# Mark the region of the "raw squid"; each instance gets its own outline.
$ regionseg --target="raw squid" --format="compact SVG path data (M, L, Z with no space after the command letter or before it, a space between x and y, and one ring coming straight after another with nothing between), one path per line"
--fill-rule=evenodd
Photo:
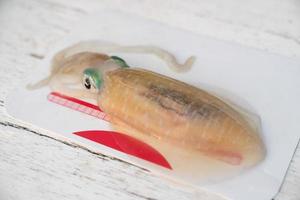
M85 42L73 46L62 51L53 58L51 75L35 85L30 85L29 88L37 88L48 84L52 89L74 97L96 99L100 108L110 116L112 125L120 131L150 144L160 151L168 159L177 175L189 179L199 179L199 177L207 177L219 174L232 174L255 165L262 161L265 155L265 149L258 132L258 125L254 126L240 110L223 101L219 98L203 90L171 78L146 70L138 68L131 68L122 58L115 56L109 56L105 53L118 52L151 53L166 61L170 68L178 72L187 71L191 66L195 58L191 57L182 65L178 64L174 56L157 47L139 46L131 46L123 47L116 45L105 45L94 42Z

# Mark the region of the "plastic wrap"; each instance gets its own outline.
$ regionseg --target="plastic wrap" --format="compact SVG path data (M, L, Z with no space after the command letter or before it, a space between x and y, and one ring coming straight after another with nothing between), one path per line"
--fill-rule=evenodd
M146 144L159 153L167 164L160 166L144 160L140 160L133 156L144 150L120 140L120 135L116 134L115 141L118 146L126 152L131 152L127 159L134 159L134 163L142 161L142 166L163 175L174 177L192 183L196 183L219 180L237 174L259 163L265 157L265 151L263 143L259 136L260 124L253 115L203 90L171 78L139 68L130 68L125 61L119 57L106 55L104 51L117 50L137 50L143 53L148 51L142 51L137 47L123 47L117 46L102 48L85 42L85 45L79 44L58 53L53 59L51 75L30 88L37 88L48 84L52 90L75 97L93 100L97 100L99 106L109 117L113 129L123 134ZM155 47L150 47L150 53L158 54L162 51L164 56L159 56L171 65L176 61L175 57L171 56L165 51ZM185 67L178 64L176 69ZM188 68L191 64L191 59L188 63Z

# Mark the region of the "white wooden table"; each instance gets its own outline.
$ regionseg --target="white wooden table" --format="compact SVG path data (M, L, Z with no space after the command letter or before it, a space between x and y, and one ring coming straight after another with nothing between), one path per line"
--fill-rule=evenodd
M162 179L154 176L144 170L118 160L94 153L77 146L45 136L45 131L23 125L8 117L5 111L5 98L9 91L21 83L26 75L39 67L48 67L41 64L45 54L50 48L52 44L62 39L72 28L73 22L100 8L110 8L119 9L198 33L291 57L300 57L300 2L296 0L254 0L250 1L236 0L223 1L219 0L172 0L157 1L153 0L114 1L106 0L79 0L75 1L67 0L0 0L0 145L0 199L97 199L144 199L149 200L172 199L204 199L217 200L222 198L215 195L202 191L193 194L171 185ZM295 154L283 186L275 199L300 200L300 146Z

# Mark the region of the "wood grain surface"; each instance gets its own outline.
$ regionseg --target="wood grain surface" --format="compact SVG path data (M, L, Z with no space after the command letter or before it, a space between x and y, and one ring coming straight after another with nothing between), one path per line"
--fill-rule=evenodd
M191 199L218 200L223 198L204 191L188 191L151 174L145 170L113 158L91 152L77 145L45 136L46 132L32 126L26 126L7 115L5 109L5 98L10 91L26 81L26 75L33 73L38 68L43 67L42 62L46 54L53 45L64 38L72 29L74 22L100 9L117 9L129 12L187 30L274 53L292 57L300 58L300 0L255 0L251 1L239 0L229 0L225 1L217 0L167 0L163 1L155 0L112 1L108 0L64 0L0 0L0 146L0 200L13 199L117 199L152 200L175 199ZM275 200L300 200L300 148L295 154L284 183Z

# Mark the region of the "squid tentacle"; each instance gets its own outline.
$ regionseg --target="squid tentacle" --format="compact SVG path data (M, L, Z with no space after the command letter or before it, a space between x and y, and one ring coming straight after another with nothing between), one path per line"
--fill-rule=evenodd
M178 62L174 55L173 55L167 51L155 46L140 45L132 46L123 46L111 43L105 43L98 41L83 41L85 42L80 42L70 47L64 52L66 57L82 52L88 52L105 54L110 53L118 53L116 52L125 53L133 53L148 54L152 54L158 57L164 61L165 61L169 68L174 71L177 72L185 72L191 69L192 66L195 61L196 57L195 56L191 56L188 58L186 60L183 64L178 63Z
M66 75L68 69L73 67L72 65L68 65L68 59L74 55L85 52L101 54L115 53L119 52L128 53L151 54L156 56L164 61L172 71L179 72L185 72L189 70L195 61L196 57L192 56L186 59L186 61L182 64L178 63L178 62L174 55L173 55L167 51L155 46L138 45L134 46L123 46L112 43L106 43L99 41L83 41L62 50L54 55L51 66L51 72L49 76L41 80L34 84L28 84L26 89L34 90L50 84L56 76L60 73L65 73ZM78 74L73 74L73 76L78 76Z

